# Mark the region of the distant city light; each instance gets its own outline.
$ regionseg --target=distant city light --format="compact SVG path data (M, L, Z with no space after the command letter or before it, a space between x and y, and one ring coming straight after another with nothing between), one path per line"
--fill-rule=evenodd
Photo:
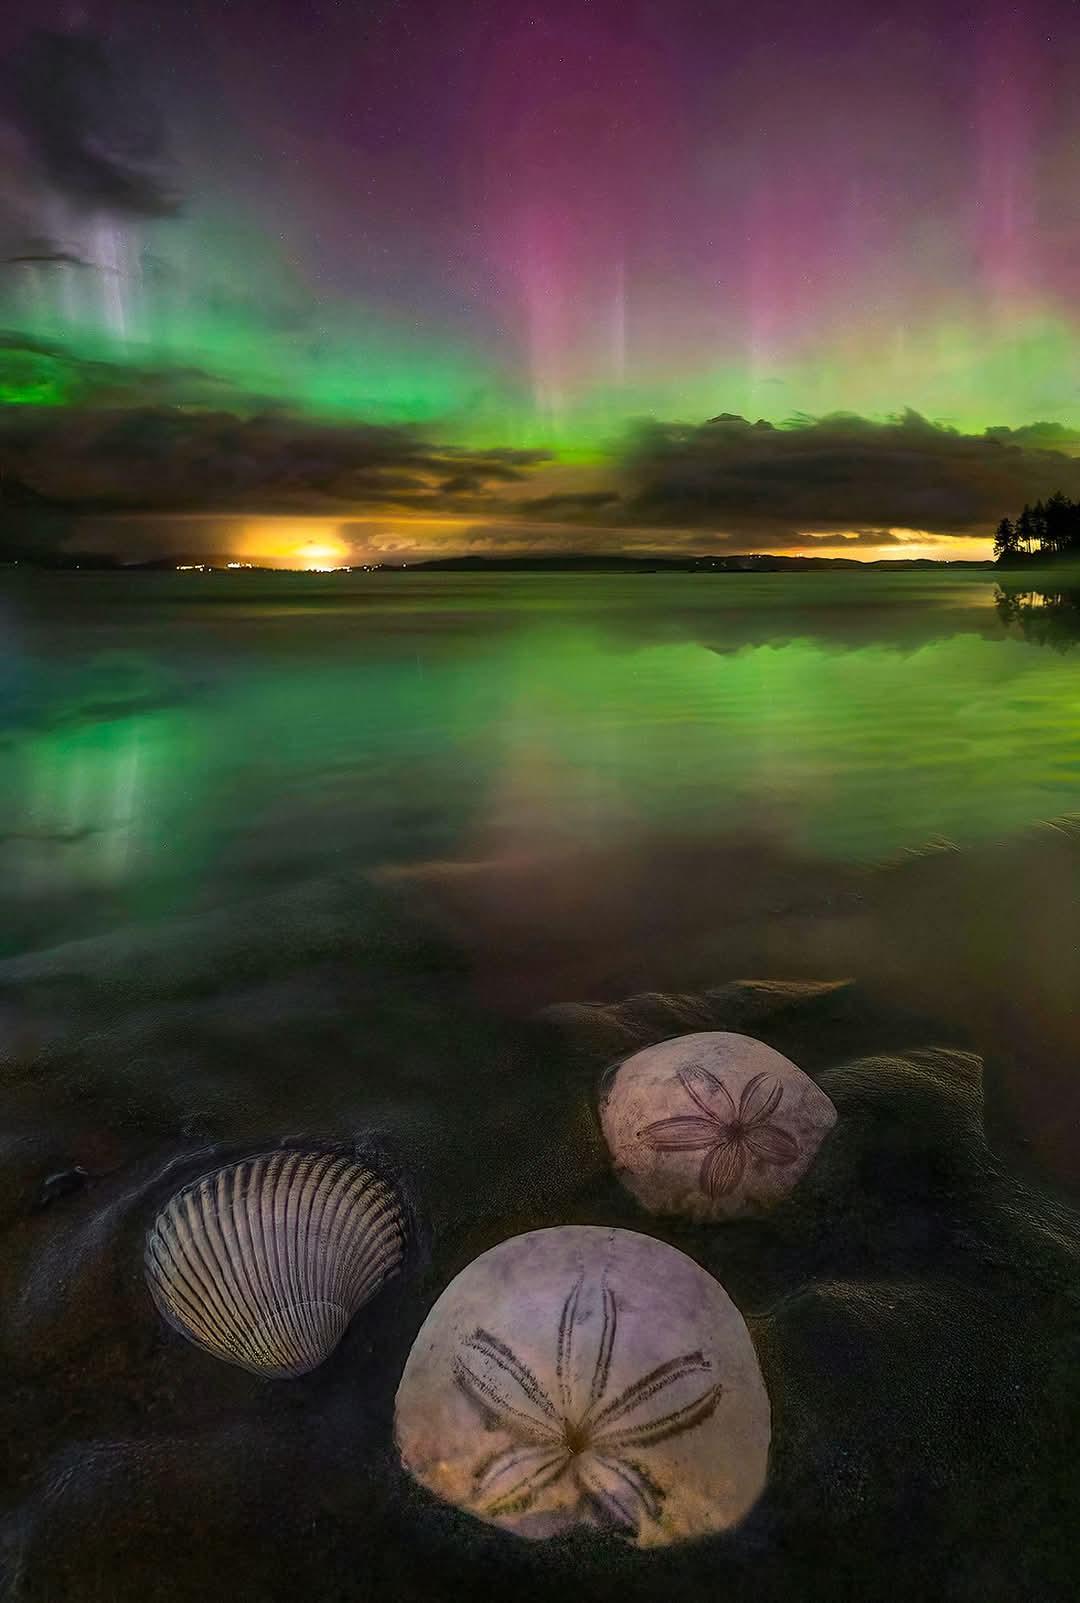
M348 556L348 548L341 542L310 542L293 550L291 555L297 566L313 572L335 572L345 566L342 559Z
M290 566L282 565L279 571L288 572L303 572L325 574L355 572L353 565L312 562L311 558L313 554L309 547L295 554L295 560ZM211 563L197 563L177 564L174 571L207 573L244 570L253 571L260 565L247 561L232 561L218 567ZM364 571L376 571L380 565L376 564L370 570L365 564Z

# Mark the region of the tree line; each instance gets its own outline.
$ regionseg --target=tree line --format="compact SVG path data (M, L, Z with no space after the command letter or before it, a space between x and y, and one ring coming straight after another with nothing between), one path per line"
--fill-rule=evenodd
M994 543L995 557L1000 561L1033 556L1055 556L1080 552L1080 501L1072 501L1062 491L1057 491L1046 500L1025 505L1016 519L1003 518L997 527Z

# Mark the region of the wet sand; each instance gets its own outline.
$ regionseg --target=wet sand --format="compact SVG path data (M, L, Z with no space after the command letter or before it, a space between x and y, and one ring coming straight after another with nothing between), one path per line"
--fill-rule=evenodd
M499 1597L699 1598L720 1588L766 1598L1064 1599L1080 1581L1073 1531L1080 1435L1080 1227L1047 1183L1026 1184L1011 1153L986 1142L983 1065L958 1014L884 1001L880 983L771 980L513 1012L477 995L476 960L390 898L376 912L347 878L184 925L59 948L0 967L6 1026L0 1254L0 1335L4 1355L2 1572L13 1600L361 1599L382 1587L400 1599ZM478 1252L521 1229L570 1221L623 1225L670 1240L719 1277L749 1321L773 1402L774 1434L768 1493L734 1536L642 1557L601 1536L530 1548L435 1502L402 1476L392 1446L393 1394L413 1336L440 1290ZM407 1274L359 1314L337 1352L314 1375L273 1384L209 1359L161 1323L141 1280L142 1239L159 1206L185 1181L239 1153L292 1141L354 1142L399 1179L421 1224ZM701 1228L643 1216L611 1175L595 1118L595 1088L605 1066L639 1045L695 1028L740 1028L780 1048L820 1081L841 1116L814 1169L790 1201L764 1222ZM50 1193L44 1180L83 1169Z

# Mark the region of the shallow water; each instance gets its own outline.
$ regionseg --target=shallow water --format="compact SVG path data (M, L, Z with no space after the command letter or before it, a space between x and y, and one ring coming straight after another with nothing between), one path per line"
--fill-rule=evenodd
M9 954L139 919L171 917L339 867L417 869L437 861L516 864L544 860L558 880L561 864L598 851L626 872L656 854L753 839L809 862L876 859L941 838L966 846L1080 805L1080 681L1068 654L1032 648L1017 623L1000 615L992 575L703 575L462 577L430 574L61 576L8 584L2 599L4 699L0 712L0 869L6 890L2 945Z
M990 573L542 576L5 575L0 714L0 1359L4 1364L0 1577L15 1599L342 1598L537 1597L706 1597L720 1585L780 1600L905 1597L1057 1599L1080 1587L1070 1532L1080 1446L1075 1295L1080 1234L1064 1196L1080 1191L1077 960L1080 938L1080 663L1073 592L1001 594ZM430 1505L397 1474L390 1435L393 1391L413 1334L442 1285L479 1250L519 1230L569 1220L617 1224L670 1238L718 1275L749 1318L774 1402L774 1464L766 1503L741 1534L655 1563L601 1542L539 1556ZM156 1209L181 1184L225 1158L288 1140L359 1143L397 1173L423 1225L423 1246L397 1291L361 1313L335 1358L306 1380L273 1387L205 1358L160 1325L140 1280L141 1241ZM765 1226L686 1230L641 1215L610 1177L592 1114L598 1074L628 1046L709 1025L761 1034L820 1077L842 1114L826 1158L800 1202Z

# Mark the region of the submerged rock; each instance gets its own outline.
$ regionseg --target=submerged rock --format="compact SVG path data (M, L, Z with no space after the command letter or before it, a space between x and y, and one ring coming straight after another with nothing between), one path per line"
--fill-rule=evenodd
M397 1394L396 1437L404 1466L439 1497L526 1538L546 1538L582 1525L607 1528L645 1548L725 1530L744 1517L765 1486L770 1435L770 1405L753 1344L741 1314L721 1286L690 1258L665 1243L629 1231L590 1226L565 1226L519 1235L485 1252L456 1277L433 1307L412 1347Z
M784 1197L805 1174L837 1115L830 1098L785 1056L751 1037L725 1032L706 1032L675 1037L636 1053L617 1066L602 1096L600 1115L606 1142L621 1180L643 1206L655 1213L681 1214L700 1220L728 1218L760 1211Z
M237 1163L201 1179L178 1194L157 1219L147 1241L145 1261L148 1285L159 1311L179 1331L211 1354L268 1378L292 1378L309 1372L333 1352L353 1316L400 1267L405 1247L405 1221L400 1201L390 1186L362 1164L333 1153L283 1150Z

